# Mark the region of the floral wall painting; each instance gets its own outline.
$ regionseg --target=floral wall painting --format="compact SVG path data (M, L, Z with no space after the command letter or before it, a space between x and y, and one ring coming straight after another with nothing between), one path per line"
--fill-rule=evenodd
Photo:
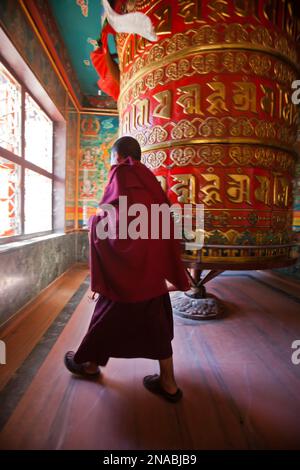
M294 205L293 222L294 230L298 232L300 232L300 161L299 161L296 166L296 173L294 183Z
M67 135L66 158L66 215L65 226L66 230L74 230L76 227L76 171L77 149L78 144L77 141L78 127L79 123L78 114L73 107L71 101L68 102L67 123Z

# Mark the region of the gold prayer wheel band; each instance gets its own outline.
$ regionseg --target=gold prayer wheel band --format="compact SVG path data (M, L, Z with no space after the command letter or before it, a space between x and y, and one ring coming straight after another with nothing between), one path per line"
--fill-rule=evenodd
M160 60L166 55L176 52L181 52L185 55L187 48L195 46L200 46L209 48L215 46L237 44L237 47L258 48L264 47L268 51L281 56L285 59L298 66L297 59L297 50L294 42L289 41L285 35L269 29L260 25L235 23L225 23L216 25L200 25L194 29L190 29L180 32L175 32L171 38L165 38L160 41ZM154 44L142 38L135 38L135 42L131 46L132 36L123 33L117 36L117 42L120 60L121 71L125 71L126 67L131 65L133 58L146 52L152 58L153 51L157 48L157 43Z
M271 247L273 246L255 247L246 247L206 246L201 251L197 252L185 253L183 256L183 261L192 265L193 263L203 265L216 264L220 267L224 266L224 269L232 269L237 265L239 269L245 269L243 265L248 264L247 269L259 269L257 268L265 269L266 265L274 263L274 268L277 260L278 266L281 266L281 261L286 264L286 260L290 260L290 264L297 256L297 245L286 245L288 246ZM228 267L228 264L232 264L233 266ZM211 268L215 268L215 266L211 266Z
M120 102L124 95L129 88L133 86L136 82L147 74L151 73L160 68L168 66L173 62L183 58L187 59L189 56L193 56L197 53L209 53L222 51L226 50L230 52L234 52L239 51L243 52L262 53L273 58L281 60L294 70L295 78L300 71L300 68L296 62L294 62L282 54L275 50L259 46L254 47L249 45L248 47L244 44L237 44L225 44L206 46L199 46L175 53L169 55L159 60L159 62L150 64L142 68L141 69L138 63L138 71L134 72L136 63L134 62L129 72L124 74L121 80L121 89L119 99Z
M227 23L216 25L200 25L194 29L188 29L182 32L174 33L172 37L168 38L162 38L159 42L154 44L142 38L134 38L129 35L118 35L117 40L121 71L125 74L132 69L136 58L144 65L149 65L157 60L161 61L167 56L172 56L172 60L176 54L186 55L190 49L192 52L215 50L221 48L230 48L237 49L242 48L265 52L279 57L288 62L297 69L298 67L297 49L294 42L289 41L285 35L268 29L259 25L235 23Z
M142 146L142 153L144 153L157 150L166 149L176 146L201 144L209 145L220 144L229 145L227 144L242 145L259 145L263 147L268 147L278 150L284 151L290 153L293 157L296 162L298 156L297 152L293 148L293 147L281 145L275 142L270 141L268 142L258 139L253 139L227 138L225 139L184 139L176 141L170 140L165 142L147 146Z
M148 166L151 170L157 170L162 167L168 168L192 166L207 166L211 167L220 166L224 166L228 168L235 166L243 167L247 166L260 167L275 171L283 171L293 175L295 166L298 156L295 152L280 147L252 144L248 141L241 145L241 141L237 141L235 145L230 145L226 142L221 141L217 143L207 140L200 146L195 146L193 141L185 142L182 141L170 143L168 146L159 144L148 149L142 149L142 162Z
M197 126L193 120L181 119L177 123L171 122L166 125L148 126L142 131L133 127L127 126L127 119L123 123L123 134L130 134L138 140L143 151L147 151L181 145L224 144L240 144L259 145L281 149L292 152L293 150L293 145L296 135L296 130L292 127L284 126L277 122L266 122L262 120L243 118L228 118L221 119L213 118L209 118L205 120L197 120ZM130 116L129 112L126 116Z

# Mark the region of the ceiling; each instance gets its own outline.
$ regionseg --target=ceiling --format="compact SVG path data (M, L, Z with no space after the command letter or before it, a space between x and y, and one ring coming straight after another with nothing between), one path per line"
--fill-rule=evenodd
M110 109L116 108L116 102L109 96L99 90L97 83L99 78L90 60L90 53L97 47L96 40L99 38L101 26L101 18L104 12L101 0L44 0L37 2L38 8L43 10L44 15L41 19L45 21L45 13L47 13L47 21L46 28L52 29L52 39L56 51L60 56L63 66L69 63L66 72L74 89L78 88L80 95L79 100L84 107L98 107ZM111 52L116 52L114 39L110 36L109 43ZM49 15L52 16L52 25L49 19Z

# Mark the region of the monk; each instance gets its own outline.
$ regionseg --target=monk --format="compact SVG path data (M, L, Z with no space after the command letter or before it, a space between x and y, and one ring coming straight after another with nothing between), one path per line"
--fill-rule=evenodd
M89 222L91 289L99 294L88 330L76 352L68 350L63 361L70 372L89 378L97 378L100 374L99 366L105 366L110 357L125 358L147 358L159 361L160 373L144 377L144 386L151 392L159 395L170 402L176 402L182 398L182 391L177 385L174 375L172 341L174 335L172 309L169 294L170 284L173 289L184 291L189 290L189 281L181 260L181 243L174 235L174 224L171 228L169 237L163 237L160 229L158 237L124 237L117 233L115 237L99 238L99 224L104 223L104 204L110 204L115 210L114 224L120 227L122 213L121 204L121 196L126 198L128 207L138 203L143 205L151 215L151 207L155 204L170 204L164 191L154 175L141 161L141 149L139 144L134 138L127 136L118 139L112 147L111 160L112 164L107 185L96 216L92 216ZM128 213L128 226L134 219L133 215Z

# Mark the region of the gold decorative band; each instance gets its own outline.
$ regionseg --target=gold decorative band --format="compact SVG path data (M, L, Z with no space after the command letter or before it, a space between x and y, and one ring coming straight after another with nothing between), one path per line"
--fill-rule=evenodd
M241 44L238 43L234 44L207 45L190 48L184 51L180 51L170 55L162 59L158 62L147 66L138 70L131 79L128 80L125 73L121 85L121 90L118 101L120 101L125 93L135 82L146 74L154 71L157 69L167 65L174 61L187 56L195 54L199 52L207 52L216 51L233 50L257 52L267 54L278 59L282 60L295 69L298 74L300 71L300 67L279 52L272 49L258 46L253 47L253 46L246 47ZM126 86L122 86L124 82Z
M142 162L153 171L162 168L184 167L191 166L197 167L201 166L208 167L207 171L212 170L215 165L230 168L233 166L244 167L250 166L263 168L283 172L293 175L297 154L294 152L261 145L235 144L230 145L209 143L201 145L189 145L175 146L168 149L159 149L147 151L143 150L142 157Z
M241 45L263 46L279 52L295 64L297 64L297 51L295 43L296 38L287 39L285 32L279 33L274 29L267 28L261 24L242 23L230 22L231 23L218 22L218 24L200 24L195 28L186 30L182 32L173 32L172 36L164 37L157 43L151 43L145 39L137 40L131 34L125 35L122 34L117 36L117 45L120 59L120 63L122 70L138 55L140 56L147 51L151 62L156 60L157 54L161 60L164 55L169 55L178 50L183 52L189 47L195 45L204 45L230 44L237 43ZM171 29L169 29L160 34L171 34Z
M225 247L209 245L205 245L201 251L185 252L182 260L194 262L208 263L210 262L222 264L226 264L231 261L235 264L248 262L253 263L257 262L265 264L269 258L270 259L284 257L293 258L296 256L297 248L296 244L291 243L277 246L261 246Z
M142 147L142 152L147 152L155 150L167 148L171 148L175 146L187 145L200 144L234 144L253 145L257 145L275 148L276 149L286 151L294 155L295 158L297 158L297 153L292 147L288 146L281 145L276 142L272 141L264 141L260 139L240 138L229 138L221 139L215 138L207 139L183 139L179 141L168 141L161 143L156 144Z

